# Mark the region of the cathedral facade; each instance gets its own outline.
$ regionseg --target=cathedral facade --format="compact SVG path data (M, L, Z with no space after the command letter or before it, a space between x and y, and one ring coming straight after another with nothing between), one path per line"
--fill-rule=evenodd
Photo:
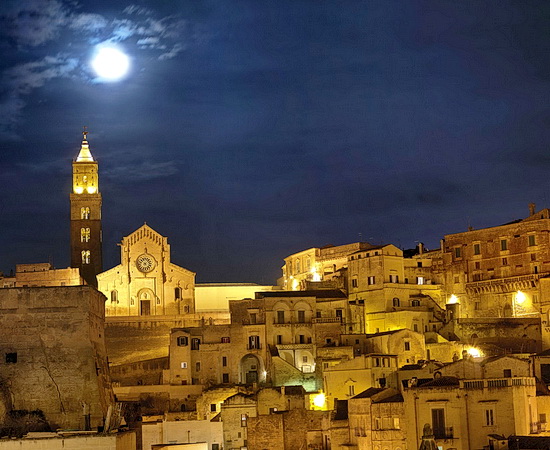
M137 230L122 239L120 246L121 250L121 263L109 270L97 275L98 289L107 297L106 306L106 316L167 316L195 313L195 273L171 263L170 258L170 246L166 237L161 235L150 227L145 224Z

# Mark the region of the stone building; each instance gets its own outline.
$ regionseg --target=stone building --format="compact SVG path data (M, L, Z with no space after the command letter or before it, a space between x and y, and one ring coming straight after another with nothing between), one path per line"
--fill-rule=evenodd
M73 164L73 188L70 197L70 223L71 267L79 268L81 275L89 285L97 286L96 275L102 271L102 238L101 215L102 198L99 188L98 163L94 159L90 151L87 139L87 134L85 130L79 154Z
M10 411L41 410L51 429L96 429L113 423L114 399L110 383L104 339L104 296L91 286L68 287L6 288L0 290L0 346L3 352L0 362L0 374L2 399L0 423L5 423L5 415Z
M317 348L338 343L342 329L342 317L345 306L345 298L340 291L323 290L319 291L276 291L258 292L255 299L246 299L230 302L231 323L227 325L216 325L205 322L202 326L173 329L170 340L170 373L167 377L170 384L202 384L209 385L235 383L246 384L272 382L278 385L305 383L308 390L316 390L319 380L316 366ZM341 309L333 309L334 305L340 305Z
M539 280L550 273L550 240L548 232L550 228L550 210L546 209L536 212L535 205L531 204L529 217L499 226L446 235L442 241L442 273L445 295L448 299L452 298L461 304L461 317L516 317L536 314L540 309Z
M57 286L76 286L86 284L85 280L80 275L80 270L76 268L54 269L50 263L38 263L34 264L17 264L16 269L15 276L5 277L0 277L0 285L3 287L34 287Z
M99 290L107 296L106 311L106 316L152 316L179 315L193 313L195 309L194 297L195 281L195 273L170 262L170 246L166 237L162 236L150 227L145 224L138 229L122 239L120 246L121 250L121 264L97 275Z

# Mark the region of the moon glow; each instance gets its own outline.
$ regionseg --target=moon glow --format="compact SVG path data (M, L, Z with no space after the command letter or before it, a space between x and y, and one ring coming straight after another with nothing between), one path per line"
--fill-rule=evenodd
M103 47L98 50L91 63L93 69L99 77L107 81L115 81L124 77L128 70L130 65L130 61L127 55L115 48L109 47Z

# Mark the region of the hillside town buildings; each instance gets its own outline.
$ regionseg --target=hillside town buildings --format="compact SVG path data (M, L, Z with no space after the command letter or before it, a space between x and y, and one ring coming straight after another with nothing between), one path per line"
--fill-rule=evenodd
M436 447L443 450L522 449L550 447L550 430L547 426L550 409L550 240L550 210L529 205L528 217L495 227L444 235L439 249L427 250L422 244L407 250L390 243L379 245L363 242L301 250L285 258L278 286L227 283L195 284L195 273L172 262L169 239L145 224L121 239L121 264L102 271L101 202L98 165L91 153L86 133L73 168L73 188L70 196L71 268L57 270L48 264L17 264L15 274L0 278L0 435L0 449L21 448L41 440L42 448L70 448L157 449L161 448L240 449L348 449L405 450Z

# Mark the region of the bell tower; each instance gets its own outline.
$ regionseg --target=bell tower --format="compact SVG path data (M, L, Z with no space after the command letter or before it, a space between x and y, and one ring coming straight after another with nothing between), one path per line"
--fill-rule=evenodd
M88 284L97 287L96 275L102 271L102 244L101 211L102 200L98 184L98 165L91 154L87 138L88 131L84 131L80 152L72 164L73 180L73 187L70 196L71 267L79 268L82 277Z

